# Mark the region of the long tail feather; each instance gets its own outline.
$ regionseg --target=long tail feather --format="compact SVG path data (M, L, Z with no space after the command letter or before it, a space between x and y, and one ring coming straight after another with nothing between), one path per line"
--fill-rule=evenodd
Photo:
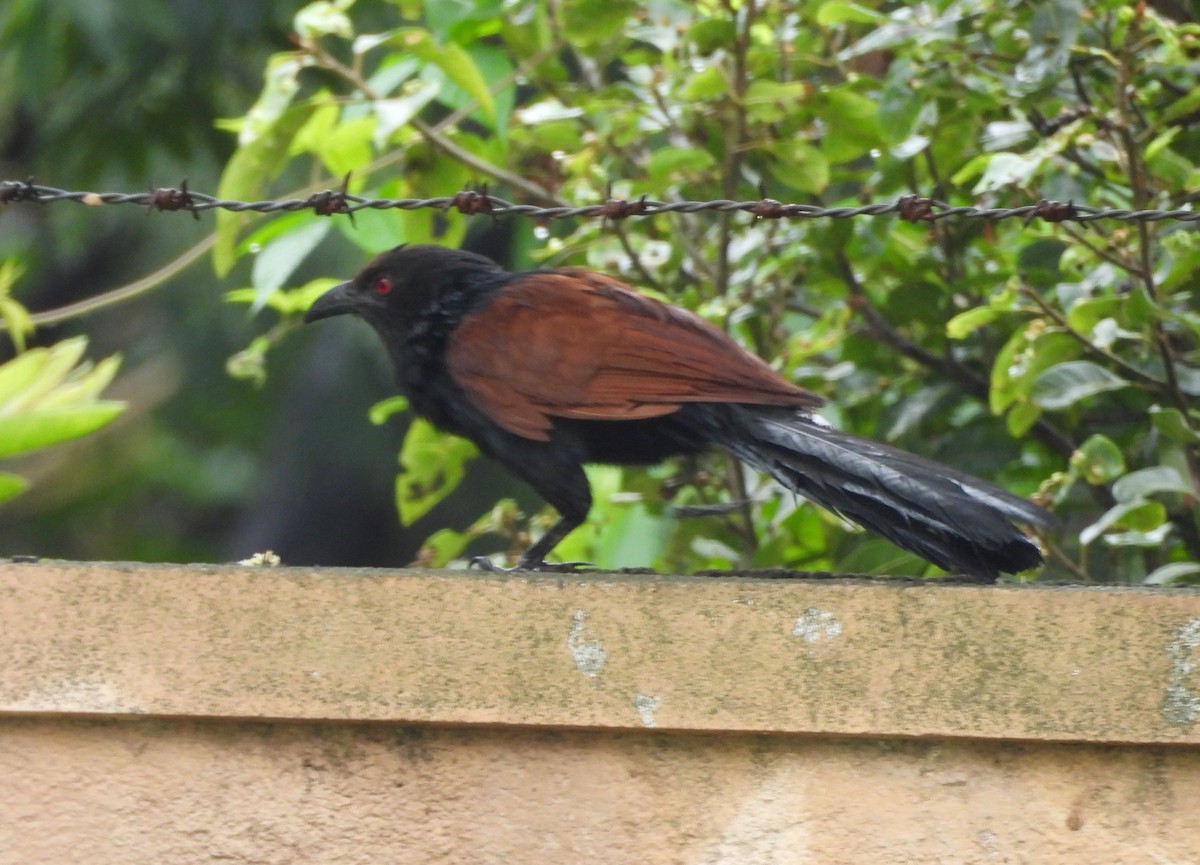
M969 475L912 454L818 424L803 416L747 408L737 410L742 434L722 436L722 445L744 462L767 473L788 488L948 570L994 581L1001 572L1015 572L1035 567L1043 561L1039 549L1013 523L1050 527L1054 518L1040 507Z

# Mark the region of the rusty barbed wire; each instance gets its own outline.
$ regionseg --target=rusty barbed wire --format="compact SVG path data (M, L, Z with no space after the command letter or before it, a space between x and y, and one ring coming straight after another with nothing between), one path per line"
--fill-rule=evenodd
M521 216L537 219L594 218L613 220L673 213L744 212L758 219L840 219L893 214L912 222L933 222L950 218L997 220L1012 219L1086 223L1109 219L1125 222L1200 221L1200 210L1103 208L1044 199L1036 203L1008 208L954 205L918 195L907 195L890 202L834 207L781 202L774 199L738 200L729 199L660 201L643 196L632 200L614 199L581 206L541 206L510 202L481 191L468 190L444 197L394 199L361 197L342 190L327 190L302 198L250 201L228 200L189 190L185 181L180 188L156 188L138 193L68 191L24 181L0 180L0 204L36 202L43 204L71 201L90 206L130 204L162 211L186 210L198 218L198 212L219 209L237 212L278 213L310 209L319 215L352 214L366 209L455 210L466 215Z

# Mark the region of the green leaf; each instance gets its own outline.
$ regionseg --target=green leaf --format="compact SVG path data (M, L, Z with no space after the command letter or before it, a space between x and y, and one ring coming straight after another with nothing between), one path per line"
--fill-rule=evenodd
M1015 402L1028 400L1036 377L1044 370L1066 359L1077 356L1080 349L1077 343L1066 334L1052 331L1038 331L1031 325L1016 330L997 355L992 368L990 381L989 404L993 414L999 414Z
M0 503L11 499L27 490L29 486L29 482L18 476L10 473L0 472Z
M1079 536L1081 546L1088 546L1112 527L1141 532L1150 531L1162 525L1166 519L1166 511L1164 506L1157 502L1140 499L1135 499L1130 501L1118 503L1108 510L1096 521L1082 530Z
M0 316L4 321L8 332L18 353L25 351L26 345L26 337L34 332L35 328L32 318L24 306L11 296L12 287L24 272L24 267L14 258L7 258L0 266Z
M469 95L494 124L496 117L496 108L494 99L486 82L471 56L460 46L454 43L438 44L427 30L413 27L395 30L386 37L386 45L408 53L437 68L451 81Z
M126 406L122 402L100 401L89 405L70 408L35 409L12 415L0 416L0 457L7 457L56 444L86 435L106 425L116 418Z
M1147 162L1154 159L1163 149L1167 147L1182 130L1182 126L1173 126L1157 136L1144 147L1143 154L1143 159Z
M446 0L446 2L424 3L425 21L432 31L442 37L458 36L461 43L468 37L479 37L491 34L498 30L501 22L504 18L504 0Z
M406 397L400 395L396 395L384 399L372 405L368 411L368 416L371 423L378 426L383 424L393 415L407 411L410 403Z
M839 559L839 570L849 574L860 574L902 576L920 576L929 571L932 566L912 553L902 550L883 538L869 535L856 535L850 550Z
M1175 468L1167 466L1156 466L1135 471L1118 479L1114 484L1112 489L1115 499L1119 502L1125 502L1140 498L1145 498L1158 493L1177 493L1194 498L1198 493L1183 478Z
M382 60L374 72L367 80L368 90L381 99L387 99L402 84L412 78L423 66L416 57L401 57L394 55L389 55ZM366 41L369 37L360 37L354 42L355 54L359 53L360 44Z
M18 353L25 351L27 344L27 339L36 329L31 315L23 305L11 297L0 295L0 318L4 321L5 327Z
M981 175L986 169L993 158L994 154L985 154L977 155L969 160L951 176L951 182L956 185L961 185L972 178Z
M301 71L312 64L312 58L300 52L284 52L270 57L264 75L264 88L239 125L239 147L248 146L269 133L288 109L299 90L298 78Z
M1088 484L1097 485L1109 482L1121 476L1125 471L1125 461L1123 452L1111 439L1100 434L1093 434L1070 456L1070 465Z
M410 525L451 493L462 479L466 463L477 455L478 449L468 440L440 432L425 420L417 418L411 424L405 438L400 455L402 470L396 481L396 501L403 524Z
M1047 369L1038 376L1033 385L1032 397L1041 407L1052 410L1066 408L1085 398L1104 392L1130 386L1130 382L1090 361L1069 361Z
M989 193L1010 185L1024 186L1035 176L1045 162L1043 158L1004 152L991 155L981 178L972 190L972 194L979 195Z
M404 222L400 211L393 207L381 210L369 209L357 211L353 224L347 219L334 220L333 224L341 234L368 256L372 257L394 247L408 239L404 235ZM374 190L362 193L366 196L391 199L409 197L409 187L399 178L392 178ZM446 186L445 188L462 188Z
M372 154L371 147L378 121L374 114L340 122L321 143L316 152L322 162L333 176L341 178L348 173L364 166L370 161Z
M293 18L293 28L303 39L315 39L327 35L335 35L347 39L353 37L353 27L349 18L344 12L353 5L354 0L318 0L301 8Z
M795 113L797 106L806 103L810 86L804 82L782 82L760 79L750 84L744 97L744 102L752 119L764 122L775 122Z
M1176 581L1185 582L1184 578L1200 576L1200 563L1192 562L1175 562L1158 567L1145 578L1144 584L1151 585L1165 585ZM1186 582L1193 582L1196 580L1186 580Z
M654 183L667 184L680 181L683 176L707 170L716 164L716 160L708 151L690 147L667 147L655 151L646 162L647 175Z
M1067 315L1067 320L1071 327L1084 334L1090 334L1098 323L1107 318L1114 318L1120 315L1123 303L1123 298L1107 297L1082 300L1072 305Z
M86 348L87 340L83 337L74 337L49 347L30 350L0 368L0 413L10 414L36 407L45 396L62 383L81 359Z
M29 489L29 481L17 475L9 474L5 471L0 471L0 503L16 497Z
M261 224L239 242L237 251L240 256L250 253L256 254L273 241L299 228L315 222L319 218L311 211L306 210L280 214Z
M997 318L1004 311L988 306L984 306L967 310L952 317L946 324L946 334L951 339L960 340Z
M34 349L21 354L0 366L0 411L4 411L8 402L24 392L40 375L49 358L48 349Z
M1200 109L1200 88L1193 88L1184 95L1176 99L1167 106L1159 118L1159 122L1164 124ZM1178 130L1183 127L1171 127Z
M260 309L266 302L268 297L282 287L295 270L326 236L332 227L331 217L309 215L312 221L296 228L272 241L256 255L252 272L252 282L256 296L253 309Z
M862 5L844 0L828 0L818 8L815 19L820 26L834 26L844 23L883 23L888 20L886 16Z
M1164 522L1151 529L1145 530L1129 530L1117 532L1108 532L1103 537L1103 541L1107 547L1162 547L1174 528L1170 522Z
M266 367L266 353L270 347L271 341L267 336L259 336L252 340L246 348L228 357L225 366L227 374L234 379L248 381L257 388L261 388L265 384L267 376Z
M266 184L274 177L286 162L289 154L289 146L297 132L309 118L316 107L313 103L290 108L270 130L250 143L239 148L227 163L218 186L217 196L224 199L251 200L258 198ZM249 219L247 214L221 209L216 214L216 240L213 252L214 269L219 277L226 276L235 263L238 233Z
M826 125L827 131L822 143L822 150L831 164L841 164L867 154L870 150L883 144L883 131L878 118L878 105L874 100L844 87L821 92L813 101L819 115Z
M687 81L680 92L680 97L686 101L700 101L712 99L726 95L729 91L729 82L718 65L710 65L693 74Z
M1006 415L1006 426L1010 434L1015 438L1020 438L1033 426L1041 415L1041 408L1032 401L1021 399L1013 404Z
M93 367L88 364L80 365L75 369L51 391L38 400L36 408L45 409L73 408L89 404L110 384L119 368L120 360L119 356L111 356L102 360Z
M1173 441L1183 444L1200 445L1200 434L1180 410L1173 408L1165 408L1153 405L1150 409L1151 420L1155 428L1165 436Z
M1068 247L1066 243L1054 238L1040 238L1023 247L1019 253L1017 266L1022 275L1034 286L1043 289L1051 287L1062 279L1060 263L1063 254Z
M577 0L562 4L561 12L563 21L563 30L569 42L576 46L595 46L620 36L625 28L629 15L633 13L636 5L628 0Z
M322 103L317 106L308 118L300 127L289 144L288 155L293 156L303 153L318 153L324 141L334 130L341 115L341 108L332 101L331 95L324 90L316 95L315 100Z
M825 191L830 181L830 164L824 153L815 147L804 142L796 141L782 143L771 148L776 158L772 161L771 170L773 175L789 187L808 193L819 194Z
M1030 93L1051 85L1061 77L1071 55L1071 46L1077 36L1083 16L1082 0L1045 0L1036 4L1029 28L1029 49L1015 69L1014 81L1020 93Z
M430 102L437 97L441 88L436 81L421 82L418 88L402 96L377 100L372 105L377 121L374 131L374 140L376 145L381 147L387 142L394 131L405 126Z
M430 568L441 568L460 556L466 547L473 539L472 534L467 532L461 532L446 528L435 532L423 541L419 555L418 563L421 567Z
M1196 166L1189 159L1172 149L1162 149L1157 152L1154 157L1146 159L1146 165L1150 172L1162 181L1170 188L1178 188L1186 184Z
M1136 325L1143 326L1158 320L1162 315L1162 310L1150 296L1144 284L1139 281L1132 288L1128 295L1127 308L1130 322Z

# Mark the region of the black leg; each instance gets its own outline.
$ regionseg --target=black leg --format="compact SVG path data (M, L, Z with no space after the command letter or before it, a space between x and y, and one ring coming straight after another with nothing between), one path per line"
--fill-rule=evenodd
M513 473L527 481L559 514L559 520L521 556L514 570L525 570L569 573L590 562L546 563L545 558L565 536L584 522L591 507L591 495L585 472L575 457L575 448L564 446L562 442L544 443L504 435L508 438L503 447L492 448L489 452L507 466ZM473 565L489 571L506 571L486 557L478 557L472 560Z
M557 566L548 566L544 559L563 538L582 523L583 519L570 519L564 516L559 519L549 530L522 555L517 565L518 570L546 570ZM572 568L576 566L590 564L581 562L561 563Z

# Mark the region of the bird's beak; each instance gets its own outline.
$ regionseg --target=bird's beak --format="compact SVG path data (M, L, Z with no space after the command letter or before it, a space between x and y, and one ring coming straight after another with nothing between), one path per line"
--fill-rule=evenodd
M352 291L353 285L352 280L336 285L320 296L310 307L306 313L304 318L305 324L337 315L356 312L358 308L357 299Z

